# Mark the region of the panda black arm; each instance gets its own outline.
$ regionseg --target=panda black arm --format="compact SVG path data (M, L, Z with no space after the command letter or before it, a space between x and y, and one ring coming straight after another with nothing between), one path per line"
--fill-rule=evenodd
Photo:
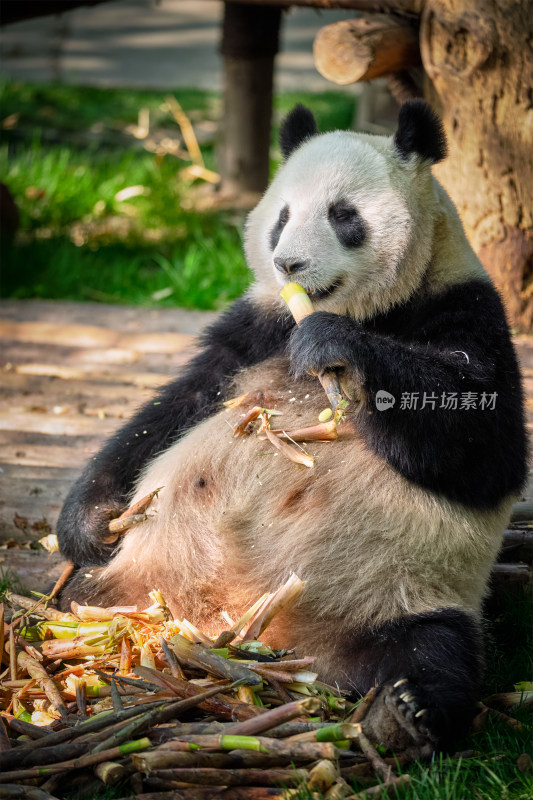
M57 532L60 548L64 555L79 565L99 564L108 561L114 548L103 543L109 520L123 511L129 494L140 471L151 458L165 449L187 430L216 411L233 377L240 369L258 363L285 347L288 335L294 324L288 315L260 308L245 298L235 302L204 334L201 340L202 349L178 379L167 385L106 443L102 450L89 463L69 493L58 521Z
M291 337L291 357L294 371L318 373L327 368L340 367L342 379L362 387L363 403L355 418L356 425L371 448L409 480L448 498L478 509L493 508L505 497L520 490L526 475L526 450L520 378L501 303L492 285L484 281L471 281L455 287L418 305L410 304L364 326L347 317L321 312L308 316ZM395 397L395 406L379 411L376 405L376 395L381 389ZM406 408L413 397L417 397L417 408ZM467 408L469 399L475 401L475 407ZM453 408L453 394L457 399L457 408Z

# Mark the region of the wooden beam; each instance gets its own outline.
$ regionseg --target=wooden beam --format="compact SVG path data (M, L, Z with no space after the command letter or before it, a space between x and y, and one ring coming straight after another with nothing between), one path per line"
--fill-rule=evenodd
M417 29L407 22L381 15L376 17L362 17L357 19L341 21L324 27L317 34L313 48L315 64L318 71L327 79L342 86L359 81L368 81L384 75L388 75L417 66L421 63Z
M421 15L424 0L224 0L229 4L235 5L244 4L259 6L268 6L287 8L291 6L312 7L325 10L336 9L343 9L376 13L385 13L403 15Z

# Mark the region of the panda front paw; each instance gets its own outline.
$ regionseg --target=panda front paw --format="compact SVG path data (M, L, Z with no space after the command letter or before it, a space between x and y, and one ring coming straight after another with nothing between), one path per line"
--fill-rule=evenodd
M359 325L347 317L328 312L320 311L314 313L303 319L299 326L294 329L289 340L289 348L291 371L296 377L301 377L307 374L318 375L328 370L341 370L350 366L354 367L355 350L353 340L359 329Z
M83 565L104 564L109 561L117 547L117 541L110 541L109 522L120 515L125 509L124 501L116 499L96 500L96 502L79 501L74 490L73 497L68 497L63 508L57 524L57 536L60 550L64 556L79 566Z

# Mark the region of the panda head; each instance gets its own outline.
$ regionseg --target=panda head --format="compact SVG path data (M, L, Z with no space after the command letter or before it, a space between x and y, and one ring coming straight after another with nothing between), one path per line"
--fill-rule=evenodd
M248 262L257 277L252 293L264 300L276 301L283 285L289 281L299 282L310 295L316 308L350 315L358 319L372 316L408 299L421 284L431 258L438 199L430 166L445 157L446 142L440 121L424 101L414 99L400 109L398 129L393 137L374 136L345 131L337 131L319 135L313 114L301 105L294 108L282 123L279 139L284 161L258 206L249 215L246 227L245 245Z

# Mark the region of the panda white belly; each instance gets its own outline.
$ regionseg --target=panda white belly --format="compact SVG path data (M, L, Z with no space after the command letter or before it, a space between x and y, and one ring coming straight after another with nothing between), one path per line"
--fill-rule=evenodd
M281 616L270 638L274 644L309 648L324 642L324 630L336 635L359 632L397 618L441 608L458 607L477 617L490 567L498 551L510 503L504 502L497 511L482 513L445 500L408 482L367 447L348 417L336 441L307 444L306 449L316 458L313 469L297 466L253 434L235 438L232 431L246 410L257 403L283 412L282 427L289 429L314 424L318 413L328 403L317 379L291 380L285 360L277 357L238 376L235 393L251 392L249 405L222 411L203 422L150 463L135 489L134 502L159 486L164 487L150 509L148 520L127 532L120 551L100 574L98 591L114 601L146 603L148 590L158 587L177 616L184 616L213 634L227 626L219 612L225 609L234 617L265 591L275 589L293 572L307 582L298 607ZM324 651L320 661L328 675L335 668Z

